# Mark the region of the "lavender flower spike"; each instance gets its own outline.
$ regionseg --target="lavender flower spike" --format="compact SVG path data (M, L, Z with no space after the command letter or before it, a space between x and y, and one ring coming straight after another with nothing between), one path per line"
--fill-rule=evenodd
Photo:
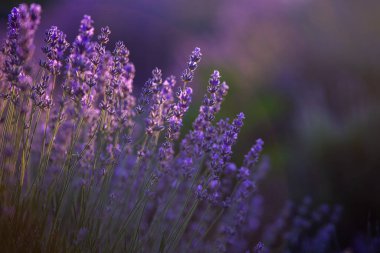
M250 150L245 156L243 163L243 165L239 170L239 178L247 179L249 177L250 173L250 172L255 164L258 162L260 154L263 149L264 142L261 138L257 139L255 144L254 144Z
M52 26L48 31L47 29L46 33L45 42L48 44L44 47L42 47L42 51L45 53L47 60L42 62L41 60L40 65L49 71L52 75L56 75L60 74L60 72L64 58L64 54L66 50L70 44L66 40L66 35L55 26Z
M193 51L189 58L188 67L183 73L181 77L183 83L183 87L178 89L177 96L177 102L173 104L167 111L166 121L168 125L167 130L165 136L165 141L159 149L159 159L162 167L167 167L168 162L172 160L174 152L173 147L173 141L178 139L181 127L182 127L182 119L184 115L188 109L191 102L191 97L193 92L191 87L187 87L186 84L192 81L194 72L198 65L201 59L202 54L201 53L200 48L196 47Z
M22 80L29 79L26 76L24 65L29 61L33 54L34 46L33 42L35 33L40 22L41 6L37 4L31 4L30 8L27 4L22 4L17 8L13 8L8 17L7 38L4 46L2 49L2 53L4 54L3 71L5 74L7 81L16 86L22 90L26 88L24 84L28 84Z
M202 55L199 47L196 47L192 53L189 58L188 64L188 68L184 71L181 77L183 82L186 84L186 83L191 82L194 76L194 72L198 65L201 59Z
M81 101L83 97L87 94L89 88L86 82L92 75L95 75L94 70L93 64L91 60L95 51L95 44L91 40L94 33L93 21L89 15L85 15L81 21L80 25L79 32L73 44L70 55L68 59L67 70L67 83L64 84L64 90L74 99Z
M162 94L162 74L160 69L156 68L152 71L152 89L153 95L152 100L152 104L150 107L150 111L148 116L145 121L146 125L146 131L147 135L152 135L155 130L161 129L162 109L160 109L163 101Z
M218 133L222 134L221 139L212 145L211 154L212 161L210 162L211 168L211 172L217 177L218 177L225 165L230 159L232 154L232 147L236 141L241 128L243 125L243 120L245 117L243 113L239 113L233 121L231 125L227 124L222 120L218 125Z

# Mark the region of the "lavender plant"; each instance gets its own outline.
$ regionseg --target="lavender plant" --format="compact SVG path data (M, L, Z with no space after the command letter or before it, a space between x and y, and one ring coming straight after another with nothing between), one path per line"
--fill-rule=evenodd
M326 204L323 204L318 207L313 209L311 198L306 197L298 207L291 202L290 201L286 203L283 209L273 223L269 225L264 229L263 240L267 246L273 249L281 249L281 252L313 252L317 253L324 252L340 252L339 246L337 240L336 225L341 217L342 207L338 205L331 206Z
M129 59L130 52L123 42L117 42L112 51L108 44L111 31L105 26L96 37L91 16L85 15L80 23L78 34L71 44L66 40L66 35L54 25L46 31L45 44L41 49L45 56L38 66L32 64L34 34L40 21L41 6L21 4L9 13L6 39L0 55L0 88L1 93L0 116L0 227L1 249L7 252L180 252L234 252L233 235L240 231L251 209L250 200L260 175L255 169L264 143L260 138L245 157L242 167L231 162L232 151L245 117L241 112L233 120L225 119L214 121L229 88L216 69L210 76L207 92L191 130L183 139L179 140L184 118L192 100L191 82L202 57L201 49L195 48L188 59L187 66L178 83L174 76L165 77L160 69L155 67L137 99L133 93L134 65ZM254 243L243 250L263 252L263 245Z

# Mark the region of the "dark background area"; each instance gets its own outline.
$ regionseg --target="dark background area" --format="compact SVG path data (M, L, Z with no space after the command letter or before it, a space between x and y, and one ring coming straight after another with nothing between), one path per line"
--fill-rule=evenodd
M42 23L37 34L36 44L42 46L44 31L52 25L56 25L67 33L69 41L74 40L82 14L90 14L94 20L97 31L107 24L112 30L110 46L119 40L124 40L131 53L131 60L136 65L137 73L135 85L137 90L150 75L151 70L156 66L163 69L164 75L174 74L179 76L186 63L187 56L196 45L202 48L203 57L195 84L196 98L189 112L188 126L195 117L206 86L208 76L214 68L219 70L231 88L219 117L232 117L240 111L245 112L247 118L238 144L235 148L235 159L238 164L257 137L263 138L266 144L264 153L271 158L271 170L265 181L260 187L265 197L265 203L275 213L286 199L298 201L309 195L318 203L340 203L344 208L344 214L338 229L338 235L344 246L357 233L366 233L368 222L375 224L380 218L380 170L380 133L380 85L380 2L375 0L358 1L354 0L246 0L232 1L224 0L194 1L144 0L140 1L118 0L105 1L62 0L58 1L38 1L43 7ZM12 6L16 6L21 1L3 1L0 5L0 38L5 38L6 18ZM37 50L36 61L42 54Z

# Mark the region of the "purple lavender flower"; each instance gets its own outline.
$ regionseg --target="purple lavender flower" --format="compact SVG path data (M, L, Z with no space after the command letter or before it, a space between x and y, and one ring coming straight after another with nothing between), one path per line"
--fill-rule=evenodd
M182 118L184 114L188 109L191 101L192 90L190 87L186 87L184 90L180 89L180 92L177 94L178 102L172 106L169 110L169 117L167 117L167 121L168 127L165 136L166 141L162 145L159 149L159 158L161 162L161 167L166 167L168 162L172 160L174 154L173 145L173 141L178 139L181 127L182 127Z
M243 124L244 114L240 112L230 125L227 118L218 122L216 131L214 133L213 140L209 156L211 157L207 164L210 175L206 181L206 185L202 189L202 194L196 194L199 196L204 195L209 202L213 205L229 207L230 203L229 201L224 201L229 197L231 190L233 177L222 178L222 174L231 157L233 144L236 142L237 136ZM248 189L253 189L253 184L250 180L246 180L241 185L242 189L241 194L245 197L252 191ZM214 183L218 181L218 184ZM229 174L229 169L227 169Z
M98 38L99 44L103 46L104 45L108 43L109 41L109 36L111 33L111 31L109 27L107 25L106 27L102 27L101 29L101 33L102 34L98 35Z
M226 94L226 92L220 92L219 91L221 87L220 82L220 75L219 71L215 70L211 76L209 80L209 84L207 88L209 95L205 97L199 111L199 115L193 123L193 130L189 132L181 142L182 157L181 159L192 160L197 157L201 157L207 152L211 149L212 144L212 140L215 135L214 127L211 123L215 117L215 115L220 109L220 105L223 98ZM192 173L191 164L190 167L184 170L185 174L189 175ZM223 87L224 91L228 90L228 86L224 83Z
M145 106L149 104L150 102L150 97L153 92L152 90L153 84L153 83L152 79L150 79L146 81L141 91L140 95L138 99L138 103L135 109L137 113L138 114L142 114L145 110Z
M188 109L191 102L191 97L193 92L191 87L187 87L187 83L191 82L193 78L193 75L198 63L200 62L202 55L200 51L200 48L196 47L192 53L189 58L188 67L183 73L181 77L183 83L183 87L180 87L176 94L177 98L177 102L171 104L171 106L167 108L167 112L165 112L165 116L167 124L167 129L165 135L165 141L159 149L159 158L161 162L161 167L166 167L168 162L172 159L174 153L173 148L172 142L178 139L181 127L182 127L182 119L184 115Z
M19 26L18 48L17 52L19 57L22 62L28 61L32 56L34 51L34 47L33 43L36 30L40 22L41 14L41 6L37 4L31 4L29 8L27 4L21 4L18 9L19 9L19 22L18 26ZM13 19L16 17L11 14Z
M40 21L41 8L40 5L32 4L29 8L27 4L22 4L17 8L13 8L8 17L7 38L4 47L1 49L4 56L4 59L2 68L8 82L9 82L13 88L14 86L21 90L25 90L27 88L22 80L23 76L27 75L25 65L33 55L34 47L33 42L35 33Z
M255 145L254 144L247 155L246 155L243 163L245 167L250 168L256 163L257 163L260 153L262 152L264 143L262 139L257 139Z
M210 163L210 169L212 173L216 176L220 174L225 164L230 160L232 153L232 147L235 143L237 139L238 135L243 124L243 120L245 117L243 113L239 113L233 121L231 125L230 125L224 121L220 121L218 125L218 131L221 135L220 134L221 138L215 142L212 146L210 155L212 160Z
M200 49L201 48L196 47L192 53L189 58L188 64L188 68L182 73L181 78L185 85L193 80L194 74L194 72L198 65L201 59L202 55Z
M254 253L263 253L267 252L265 249L265 247L263 243L262 242L258 242L254 249Z
M167 117L167 121L168 127L165 136L166 140L162 146L159 150L160 154L159 156L161 161L162 166L172 159L174 153L173 146L172 142L178 139L181 127L182 127L182 118L185 113L188 109L191 101L192 90L189 86L185 88L180 90L177 94L178 102L172 106L169 110L169 117Z
M42 62L41 60L40 65L49 71L53 75L60 75L60 70L62 66L64 58L64 54L66 50L69 46L69 44L66 40L66 35L55 26L52 26L48 31L47 29L46 33L45 42L48 44L41 49L45 53L47 60Z
M111 66L110 69L111 81L106 84L106 91L105 91L107 106L107 110L113 117L113 121L118 122L117 124L128 129L133 126L133 118L135 114L133 109L135 106L135 98L132 94L133 90L133 86L132 86L135 73L134 65L129 62L129 51L123 42L121 41L116 43L113 53L112 61L110 61ZM109 29L105 29L104 33L108 33Z
M52 101L49 95L47 92L49 77L48 75L43 75L40 83L38 83L32 87L32 93L31 98L34 104L40 108L43 109L50 108L52 104Z
M87 82L94 74L94 66L91 60L95 51L95 44L91 40L93 36L94 32L93 21L89 15L85 15L81 21L80 25L79 32L73 44L70 55L69 55L66 69L67 74L66 81L63 87L66 92L74 99L81 102L91 102L91 97L89 93L89 88Z
M162 124L163 126L162 118L163 120L162 111L163 98L162 91L162 74L160 69L156 68L152 71L152 89L153 95L151 100L152 102L149 113L148 117L145 119L146 127L146 132L148 135L152 135L154 131L158 130L162 130Z
M208 122L210 122L214 119L215 115L218 111L219 108L214 107L217 103L217 99L223 99L223 97L217 98L220 93L218 95L217 91L219 90L220 84L220 75L219 71L215 70L211 76L209 80L209 84L207 89L209 94L209 96L205 96L198 116L196 120L195 120L193 124L193 128L196 130L205 131L209 124Z
M97 68L97 85L95 85L95 89L97 94L100 96L105 96L99 99L102 100L99 105L100 109L107 110L110 105L108 103L110 100L110 98L113 93L113 89L109 91L107 90L111 89L111 85L110 85L112 77L112 73L111 73L113 65L113 57L111 53L107 51L106 51L102 54L100 54L100 59L99 64Z
M175 76L171 76L167 78L166 78L164 82L161 84L163 85L162 90L162 98L164 102L163 105L163 116L165 119L166 120L169 116L170 112L170 108L171 106L174 102L174 91L173 91L176 84L176 80Z
M244 179L246 179L250 177L251 171L253 167L257 162L259 158L259 156L263 148L263 146L264 142L260 139L257 139L255 145L253 145L249 152L246 154L243 162L243 166L239 169L239 178Z

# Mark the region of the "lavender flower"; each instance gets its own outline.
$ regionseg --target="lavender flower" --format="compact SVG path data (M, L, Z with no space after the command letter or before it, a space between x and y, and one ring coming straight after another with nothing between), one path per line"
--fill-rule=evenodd
M91 40L94 34L93 21L89 15L85 15L81 21L80 25L79 32L73 44L68 60L66 73L67 73L66 81L63 87L66 92L74 99L80 102L89 103L85 100L91 100L90 94L88 94L89 90L87 83L91 76L95 75L94 70L94 66L91 60L95 51L95 44Z
M193 77L194 72L197 67L197 65L200 61L202 55L200 51L200 48L196 47L192 53L189 58L188 67L184 72L181 77L184 86L180 88L176 94L177 98L177 102L171 104L171 106L166 109L165 116L167 124L167 130L165 134L165 141L159 149L159 158L161 162L161 167L165 167L169 164L167 163L172 160L174 152L173 149L173 141L178 139L181 127L182 127L182 119L184 115L188 109L191 102L191 97L193 92L191 87L187 87L187 83L191 82ZM170 98L169 103L172 99Z
M220 139L215 142L212 146L210 155L212 160L210 163L210 169L213 175L218 176L221 172L225 164L230 160L232 152L232 147L235 143L237 139L238 135L243 124L243 120L245 117L243 113L239 113L233 121L231 125L230 125L224 121L220 121L218 125L218 132L222 134Z
M142 114L145 110L145 106L149 104L150 102L150 97L153 92L152 90L153 84L153 83L152 79L148 79L150 80L146 81L143 87L140 95L138 99L138 103L135 109L137 113L138 114Z
M24 65L29 61L33 54L34 48L33 42L35 33L40 22L41 6L33 3L30 7L26 4L22 4L17 8L13 8L8 17L7 38L4 47L1 49L4 56L3 71L7 80L12 86L16 86L18 89L25 90L29 84L22 81L22 80L27 74Z
M190 161L188 168L184 169L185 175L190 176L193 170L191 168L192 163L193 159L197 157L201 157L207 152L211 149L212 143L212 139L214 136L214 128L211 123L214 119L215 115L220 109L220 105L229 87L224 83L220 86L220 74L216 69L211 76L209 82L208 91L209 95L205 97L199 111L199 114L193 124L193 130L185 136L181 143L182 155L182 160ZM224 92L219 92L221 87Z
M126 47L123 42L120 41L116 43L115 48L113 52L113 57L112 66L110 70L110 73L112 77L110 82L106 88L106 98L108 105L107 109L109 113L114 114L114 121L118 122L118 126L125 127L128 129L133 126L133 117L135 116L135 112L132 110L135 106L135 98L132 94L133 90L133 83L134 75L135 71L134 66L129 60L129 51ZM105 29L104 33L108 33L109 29Z
M196 47L192 53L189 58L188 64L188 68L182 73L181 78L185 85L193 80L194 74L194 72L198 65L201 59L202 55L200 49L201 48Z
M168 132L169 136L167 138L171 140L172 139L174 140L178 138L179 131L182 125L182 119L184 115L188 109L191 102L191 97L193 92L191 87L186 87L187 83L192 82L193 75L198 63L200 62L202 54L197 46L192 53L189 58L188 68L184 71L181 77L183 82L183 87L178 89L180 90L176 93L177 97L177 103L172 105L170 113L171 116L167 120L169 125L168 128Z
M102 28L101 29L101 33L102 34L98 35L98 40L100 45L102 46L108 43L109 41L109 36L111 33L111 31L109 27L107 26Z
M163 125L162 118L162 106L163 102L162 85L162 74L160 69L156 68L152 71L152 78L151 80L152 84L151 88L153 93L152 98L152 105L151 103L149 114L145 121L146 125L146 131L147 135L152 135L154 131L160 130L161 129L162 131L162 123Z
M250 174L250 170L252 170L253 166L257 163L260 154L263 149L263 145L264 143L261 139L257 139L255 145L253 145L249 152L245 155L245 159L244 160L243 165L239 170L239 178L243 179L247 179L248 178Z
M200 131L205 131L209 124L214 118L216 113L218 112L219 108L216 107L217 101L218 100L222 100L223 98L224 97L218 98L218 95L224 95L216 92L219 90L220 84L220 76L219 71L215 70L211 76L209 82L208 90L209 96L205 96L202 106L201 106L199 114L196 120L194 121L193 126L194 129Z
M65 50L69 47L69 43L66 40L66 35L55 26L53 26L48 30L46 32L45 43L47 43L47 46L42 47L42 51L46 54L47 60L42 62L41 60L40 65L49 71L53 75L59 75L61 68L63 64Z
M263 253L267 252L265 249L265 247L263 243L261 242L259 242L255 247L254 251L252 252L257 253Z
M31 98L34 104L42 109L50 108L52 104L51 98L47 92L49 77L48 75L44 75L42 78L41 82L32 87L32 93Z
M313 211L311 198L306 197L298 208L294 208L294 206L287 204L284 208L282 212L274 223L268 227L264 235L264 239L269 246L280 240L284 240L286 243L286 251L293 252L330 252L333 247L332 243L335 231L335 227L337 220L332 221L330 217L341 212L341 208L336 206L332 212L329 206L325 204L321 205Z

